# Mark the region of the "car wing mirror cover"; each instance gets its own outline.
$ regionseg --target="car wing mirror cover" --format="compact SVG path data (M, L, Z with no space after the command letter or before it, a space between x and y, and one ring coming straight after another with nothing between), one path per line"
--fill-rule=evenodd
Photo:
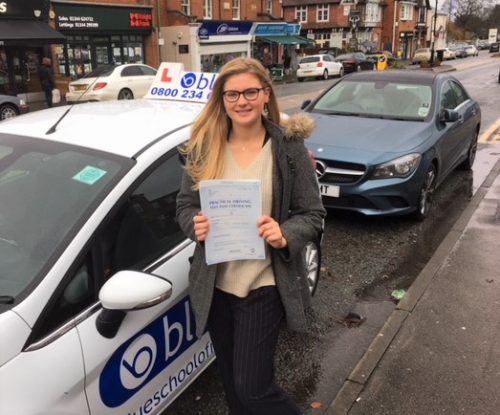
M440 113L440 121L443 122L454 122L458 120L459 119L459 115L457 111L449 109L442 109Z
M136 271L124 270L117 273L110 278L102 287L99 293L99 299L104 309L113 310L129 311L151 307L164 301L170 297L172 293L172 284L168 281L158 276Z
M312 101L310 100L305 100L301 105L300 109L302 110L309 106L310 105Z

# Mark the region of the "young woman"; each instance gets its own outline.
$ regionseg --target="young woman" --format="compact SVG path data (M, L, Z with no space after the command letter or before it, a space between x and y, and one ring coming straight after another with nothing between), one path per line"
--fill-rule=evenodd
M306 243L317 238L321 230L324 214L314 169L303 142L314 126L310 118L303 116L289 119L287 128L280 127L280 113L268 73L258 60L247 58L238 58L227 63L222 69L215 83L211 98L195 122L191 137L184 150L187 156L187 165L177 202L177 219L185 234L197 243L190 271L190 297L196 321L197 336L201 336L207 327L212 340L231 415L285 415L300 414L299 409L274 382L273 360L281 321L285 315L289 328L297 330L306 330L305 310L309 297L302 251ZM266 244L266 259L233 261L210 266L206 264L203 242L210 231L210 222L200 210L199 181L211 179L261 179L263 214L255 225Z

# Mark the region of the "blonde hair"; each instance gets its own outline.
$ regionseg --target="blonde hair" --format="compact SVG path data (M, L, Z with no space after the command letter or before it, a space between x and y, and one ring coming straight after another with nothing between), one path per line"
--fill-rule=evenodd
M195 121L193 125L190 139L181 151L188 159L186 168L194 183L193 189L198 189L199 181L214 179L221 177L224 167L223 151L231 126L231 121L225 111L223 100L224 85L230 77L244 73L254 74L264 88L269 88L269 101L267 105L267 118L277 124L280 124L280 114L276 97L272 86L272 82L268 72L258 60L251 58L237 58L230 61L223 66L214 84L211 97L208 102Z

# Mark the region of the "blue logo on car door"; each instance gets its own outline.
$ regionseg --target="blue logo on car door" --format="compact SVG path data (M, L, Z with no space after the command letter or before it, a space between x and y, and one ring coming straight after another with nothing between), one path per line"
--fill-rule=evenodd
M101 374L99 382L100 393L103 403L109 407L119 407L159 373L167 367L179 356L196 341L194 319L188 297L185 297L160 317L143 329L136 335L118 348L106 364Z

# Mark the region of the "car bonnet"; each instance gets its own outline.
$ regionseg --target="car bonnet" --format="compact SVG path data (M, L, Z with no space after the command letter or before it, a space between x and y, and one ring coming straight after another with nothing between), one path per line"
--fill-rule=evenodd
M409 153L423 144L432 134L431 124L427 122L393 120L347 116L318 114L312 113L311 116L316 120L316 127L312 135L307 141L307 145L315 154L319 158L345 159L354 162L366 163L377 162L380 156L391 152L396 155Z

